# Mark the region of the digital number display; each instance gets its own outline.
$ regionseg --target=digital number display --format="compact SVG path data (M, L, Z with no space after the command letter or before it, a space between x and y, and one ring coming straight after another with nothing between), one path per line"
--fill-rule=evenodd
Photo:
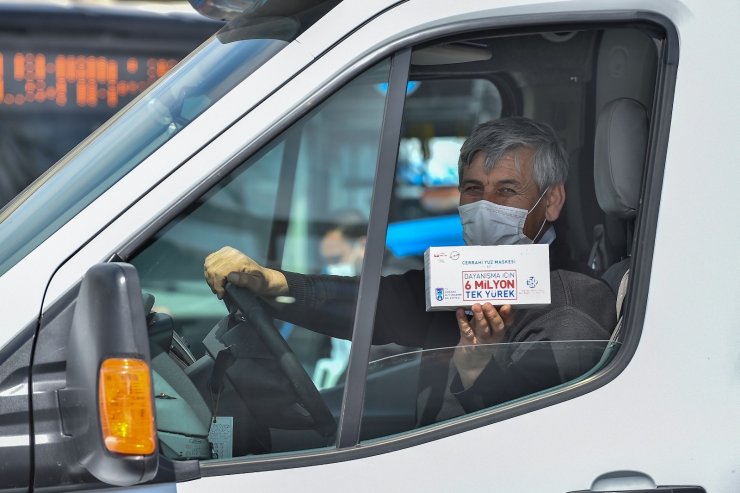
M127 103L163 75L177 63L177 59L140 56L118 56L66 53L14 52L0 51L0 109L22 108L27 109L56 107L63 108L70 107L90 109L97 108L115 109Z

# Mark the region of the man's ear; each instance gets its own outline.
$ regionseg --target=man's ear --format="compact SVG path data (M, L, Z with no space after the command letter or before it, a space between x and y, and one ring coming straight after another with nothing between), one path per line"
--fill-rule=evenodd
M548 222L552 223L556 221L559 216L565 201L565 190L563 182L550 187L545 197L545 205L546 203L545 215Z

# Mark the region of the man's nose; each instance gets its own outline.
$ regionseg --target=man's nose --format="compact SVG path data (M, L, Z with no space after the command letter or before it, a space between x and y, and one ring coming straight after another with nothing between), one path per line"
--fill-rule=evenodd
M483 195L482 195L481 199L490 202L500 205L502 205L501 202L493 191L484 191Z

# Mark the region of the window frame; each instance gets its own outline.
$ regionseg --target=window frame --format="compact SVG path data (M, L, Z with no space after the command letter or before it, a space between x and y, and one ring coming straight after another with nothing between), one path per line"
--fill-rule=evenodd
M381 214L388 203L380 203L380 197L391 195L401 123L400 117L394 134L384 117L381 141L388 137L388 143L382 143L374 186L367 247L357 303L353 341L345 387L356 391L345 393L335 448L237 458L203 463L199 461L172 462L177 481L220 475L309 466L363 458L412 447L522 415L584 395L611 382L628 366L638 346L645 315L672 110L679 51L678 31L666 16L649 12L612 12L536 14L462 21L410 34L401 40L384 46L348 69L317 92L307 96L308 100L253 142L246 143L243 152L226 162L219 171L183 196L181 200L122 246L112 258L124 260L225 175L261 149L297 121L318 102L322 101L373 64L393 53L391 77L399 54L419 44L452 35L479 31L496 32L501 35L577 28L648 27L662 31L665 38L658 60L658 68L642 193L642 204L635 223L635 237L629 293L625 301L623 345L607 366L584 380L539 393L535 396L403 434L375 439L370 443L358 442L372 325L365 315L374 314L382 260L378 244L384 243L389 213ZM387 101L405 98L406 82L389 85ZM395 148L392 153L382 152L395 138ZM409 65L406 61L405 74L407 80ZM160 461L170 461L160 456Z
M396 169L402 119L411 58L411 49L407 47L392 56L380 141L380 146L372 197L366 245L359 285L352 339L352 344L348 364L345 388L337 434L337 449L352 447L359 443L365 390L377 301L384 255L391 200Z

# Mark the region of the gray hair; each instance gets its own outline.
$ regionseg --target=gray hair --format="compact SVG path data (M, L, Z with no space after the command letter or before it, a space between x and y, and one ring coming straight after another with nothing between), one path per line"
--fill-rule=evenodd
M479 125L466 140L461 147L458 166L459 177L462 178L463 169L470 165L477 152L483 152L485 156L485 171L490 172L498 161L508 152L524 147L534 151L533 166L533 175L540 192L553 185L566 182L568 174L568 162L564 147L552 128L548 125L523 117L508 117L487 122Z

